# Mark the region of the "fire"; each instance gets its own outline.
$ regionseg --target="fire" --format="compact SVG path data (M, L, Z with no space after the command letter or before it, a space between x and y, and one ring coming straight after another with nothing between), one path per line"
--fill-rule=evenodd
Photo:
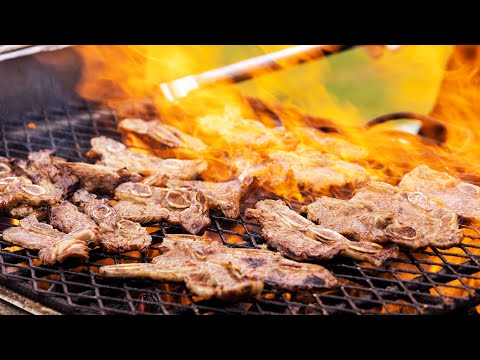
M435 109L435 116L448 125L448 139L445 145L427 144L417 136L396 130L391 126L376 126L368 130L362 125L374 115L364 106L356 106L348 99L339 99L325 86L349 54L335 55L332 60L324 59L263 76L242 84L195 90L189 96L173 103L164 98L158 88L159 83L201 72L260 53L285 48L285 46L233 46L226 50L226 46L85 46L77 48L84 60L86 72L77 90L83 97L102 102L119 110L125 109L125 102L131 104L149 101L155 116L208 144L208 150L188 154L182 153L183 158L204 158L209 164L209 169L202 175L206 180L225 181L263 167L260 176L264 178L264 185L279 196L302 199L295 180L288 175L282 175L282 181L268 179L274 169L264 170L269 160L268 155L277 150L293 151L301 146L336 155L342 159L360 164L376 179L396 183L402 175L417 165L426 163L439 170L474 176L477 172L476 166L471 165L465 170L465 161L458 161L475 148L475 133L471 132L466 119L474 119L475 109L466 110L459 90L469 92L466 87L450 89L456 85L455 78L466 79L454 69L445 71L445 66L451 46L407 46L394 53L387 53L379 59L370 59L363 49L353 51L358 62L374 74L378 84L352 83L350 87L384 86L383 107L393 109L400 104L429 111L443 78L442 88L449 94L454 92L455 96L443 95ZM243 94L248 94L259 98L273 116L263 116ZM145 143L135 138L129 145L145 149ZM452 101L461 106L462 110L450 110ZM454 51L454 58L458 57L459 51ZM410 110L402 106L398 111Z
M372 178L397 185L406 172L421 164L458 176L466 181L480 184L480 138L480 49L474 46L404 46L395 53L386 53L380 58L371 58L361 49L263 76L241 84L194 90L189 96L172 103L161 96L158 85L163 82L205 71L258 54L284 48L285 46L143 46L83 46L77 48L85 63L86 71L77 91L85 98L103 102L123 115L132 104L146 104L145 116L152 115L190 135L202 140L208 147L203 151L162 154L185 158L202 158L208 162L209 168L202 176L205 180L219 181L256 176L265 189L279 196L303 202L306 198L293 173L271 165L271 154L284 151L302 155L301 148L331 154L343 160L361 165ZM431 116L438 126L417 121L397 121L366 128L366 122L386 112L412 111ZM144 150L148 146L138 138L131 136L128 145ZM364 71L354 73L348 66L348 57L354 58ZM464 290L446 286L440 290L463 297ZM435 138L435 131L443 128L447 131L444 139ZM380 88L379 97L366 99L373 88ZM428 272L439 272L443 266L429 265ZM360 89L348 97L341 89ZM452 262L463 262L462 257L445 256ZM414 134L420 128L425 137Z

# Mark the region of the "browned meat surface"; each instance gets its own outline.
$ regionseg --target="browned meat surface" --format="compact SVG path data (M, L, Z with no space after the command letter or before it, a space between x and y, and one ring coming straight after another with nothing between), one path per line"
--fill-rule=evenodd
M199 139L189 135L181 131L176 127L165 124L158 120L154 120L146 121L142 119L123 119L119 125L119 131L123 134L126 144L149 149L157 155L164 157L168 156L173 157L182 157L193 158L197 157L199 153L207 149L207 146Z
M419 192L407 192L398 187L379 182L372 182L358 189L354 197L347 201L325 197L320 197L313 203L302 209L308 213L308 218L321 226L328 228L355 239L380 243L390 241L412 249L421 248L432 245L442 248L447 248L459 244L462 238L458 225L457 216L449 209L436 203Z
M19 205L24 204L36 207L57 204L61 199L61 190L57 188L47 180L39 179L40 185L32 184L31 180L24 176L13 176L11 177L0 178L0 213L8 212Z
M216 182L194 181L178 180L172 179L167 181L166 186L170 188L180 188L189 190L200 191L207 197L210 209L221 212L225 217L232 218L237 218L240 214L240 199L241 201L243 183L237 180L234 180L226 182Z
M296 151L277 151L273 152L268 155L270 161L267 165L273 170L269 174L264 183L267 187L275 189L280 187L291 178L297 183L300 190L309 191L316 193L326 193L346 189L345 191L350 194L351 190L364 183L369 179L365 169L358 165L349 163L339 159L332 155L322 153L316 150L299 146Z
M433 200L446 206L462 218L463 223L474 228L480 232L480 187L469 183L464 182L446 173L437 171L430 168L426 165L422 165L405 174L400 183L399 186L407 191L422 193Z
M3 231L3 239L12 243L31 250L39 250L39 257L43 264L48 265L52 265L56 263L62 263L66 260L72 258L83 260L87 260L89 255L87 243L96 236L90 229L81 229L75 232L68 234L63 233L54 229L51 225L38 222L34 215L20 220L20 227L12 227Z
M106 252L117 253L136 250L145 252L151 244L152 239L145 228L143 228L140 224L123 218L109 205L107 199L100 199L94 194L88 192L80 188L72 197L72 201L78 205L81 211L90 217L96 222L100 229L101 245Z
M91 157L101 157L101 163L115 169L121 169L126 168L130 171L138 173L145 176L155 174L162 174L169 178L176 178L186 180L196 179L201 173L207 169L207 163L203 160L162 159L154 156L128 150L125 145L112 139L102 136L91 139L92 149L87 155Z
M61 231L67 233L75 232L81 229L90 229L95 235L95 237L91 239L91 244L97 244L101 241L100 230L95 221L85 214L79 211L77 207L68 201L63 201L62 203L52 207L50 213L50 224Z
M0 214L4 214L14 207L16 207L22 200L22 194L20 186L26 184L31 184L31 181L29 179L22 177L10 176L8 177L0 178Z
M61 166L67 162L65 159L54 156L52 150L41 150L43 151L34 152L30 154L27 162L19 161L14 162L35 184L42 185L41 182L48 182L56 186L56 188L61 189L61 196L64 197L71 194L78 182L78 178L67 169Z
M167 235L163 241L161 249L163 253L152 260L152 264L125 264L104 266L100 268L100 274L106 277L118 277L127 278L144 277L166 281L184 281L190 290L200 296L207 298L216 297L221 299L234 300L261 294L264 282L273 286L291 290L306 289L329 288L337 286L337 282L334 276L327 270L319 265L298 263L284 258L279 254L267 250L253 249L240 249L228 248L216 241L203 237L183 235Z
M158 207L154 204L146 204L136 203L129 201L125 201L121 200L113 206L116 212L121 216L126 219L137 222L141 224L151 224L155 223L164 222L169 219L170 211L167 209Z
M120 185L115 191L116 198L120 200L114 207L118 214L127 219L144 223L163 221L176 225L179 225L192 234L197 234L210 224L208 205L208 201L202 192L178 189L162 188L150 186L142 183L133 183L129 182ZM132 203L138 204L134 207Z
M7 158L3 157L0 156L0 178L15 176L13 167L12 166Z
M87 191L92 192L96 192L108 194L112 194L118 185L124 182L131 181L136 182L141 180L142 176L136 173L130 171L125 168L117 170L101 165L96 165L78 162L73 162L69 163L65 163L62 165L79 179L81 187Z
M325 227L317 225L292 210L281 200L264 200L257 202L254 209L247 209L246 216L256 220L261 224L263 235L268 245L278 250L286 257L299 261L318 261L327 260L339 255L363 261L367 261L376 266L380 266L385 261L390 258L398 257L398 247L394 245L384 247L367 241L350 241L339 233Z
M41 221L46 219L48 215L48 207L36 207L26 204L21 204L12 208L8 211L8 215L16 219L22 219L31 215L34 215L37 219Z
M217 298L222 300L233 301L259 296L263 289L263 282L248 277L229 263L218 264L204 259L186 245L178 243L158 260L156 264L125 264L100 267L100 274L106 277L137 278L148 278L156 280L178 282L184 282L191 292L205 299Z

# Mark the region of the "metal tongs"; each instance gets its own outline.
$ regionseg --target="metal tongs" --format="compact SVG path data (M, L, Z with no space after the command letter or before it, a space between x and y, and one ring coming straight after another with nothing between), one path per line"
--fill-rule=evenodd
M162 93L166 99L172 102L184 97L194 90L221 84L228 84L237 83L246 80L268 73L291 67L336 53L344 51L357 45L298 45L245 60L198 74L184 77L168 82L161 83L159 86ZM392 51L398 49L399 45L363 45L369 55L376 57L380 56L385 49Z

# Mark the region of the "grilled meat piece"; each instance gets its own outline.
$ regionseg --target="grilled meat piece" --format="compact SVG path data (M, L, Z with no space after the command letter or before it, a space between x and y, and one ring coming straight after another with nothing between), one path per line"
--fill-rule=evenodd
M321 226L359 240L381 243L390 241L411 249L417 249L432 245L442 248L447 248L459 244L462 239L455 213L449 209L436 203L420 192L408 192L398 187L379 182L372 182L358 189L354 197L347 201L325 197L320 197L313 203L302 209L308 213L308 218Z
M129 182L120 185L115 191L116 198L120 200L114 207L118 214L127 219L144 223L165 221L175 225L179 225L192 234L196 234L210 224L208 208L208 201L202 192L177 189L153 187L142 183L133 183Z
M90 193L84 189L80 189L73 194L72 201L78 205L81 211L90 217L96 222L100 229L101 245L106 252L117 253L136 250L145 252L151 244L152 240L146 229L139 224L123 218L109 205L107 199L100 199L94 194Z
M115 170L109 167L100 165L96 165L78 162L63 163L63 166L78 178L82 188L89 192L98 192L108 194L112 194L118 185L124 182L131 181L136 182L141 180L142 176L136 173L130 171L125 168Z
M202 256L183 243L177 243L162 256L155 258L156 264L125 264L100 267L100 274L106 277L137 278L150 278L156 280L178 282L185 282L188 289L193 293L205 299L216 298L227 301L235 301L258 296L262 293L264 283L247 276L229 263L221 263L209 262L207 257Z
M63 263L66 259L75 258L82 260L87 260L89 255L87 243L96 235L89 229L83 229L67 234L61 232L56 230L49 224L38 222L34 215L31 215L26 218L20 220L20 227L12 227L3 231L3 239L25 248L33 250L39 250L39 257L43 264L48 265L52 265L56 263Z
M50 213L50 224L61 231L67 233L75 232L81 229L90 229L95 235L95 237L91 239L91 243L87 243L95 245L101 242L101 232L95 221L85 214L79 211L77 207L68 201L63 201L62 203L52 207Z
M331 229L317 225L292 210L282 200L265 200L257 202L254 209L247 209L246 216L257 220L262 225L262 235L270 246L278 250L286 257L299 261L318 261L327 260L339 255L368 262L378 267L387 260L398 256L398 247L394 245L383 247L377 244L365 241L351 241Z
M421 165L410 172L404 175L399 185L402 188L407 191L420 192L435 201L449 208L457 214L462 220L464 224L473 228L480 232L480 187L469 183L464 182L446 173L437 171L430 168L426 165Z
M31 184L31 181L29 179L22 177L10 176L8 177L0 178L0 214L4 214L14 207L15 207L20 203L22 199L22 195L20 186L24 184Z
M75 188L78 182L78 178L67 169L65 169L62 165L68 162L64 159L59 157L53 156L53 151L49 150L43 150L29 154L27 162L20 160L15 161L15 165L24 172L23 174L29 177L35 184L42 185L41 182L50 182L57 188L61 189L61 197L63 198L69 195Z
M3 157L0 156L0 178L15 176L13 167L12 166L7 158Z
M265 184L269 187L275 189L282 185L289 177L293 177L298 185L300 190L309 191L316 193L327 193L340 190L354 188L368 181L368 176L365 169L358 165L349 163L339 159L332 155L322 153L318 151L299 146L295 152L279 151L272 152L268 156L271 162L267 165L275 170L268 173L272 174ZM352 192L350 189L345 197Z
M26 204L20 204L13 208L12 208L7 212L10 217L17 219L22 219L27 217L33 214L37 219L41 221L46 219L48 215L48 207L36 207Z
M197 157L199 153L207 149L207 146L199 139L189 135L172 126L165 124L158 120L154 120L146 121L142 119L134 119L131 118L122 120L119 124L119 130L123 135L126 143L132 145L140 146L144 148L150 149L153 153L162 157L166 156L188 158Z
M301 264L284 258L279 254L267 250L253 249L241 249L227 248L220 243L209 238L187 235L167 235L163 240L161 249L163 254L154 258L151 264L125 264L104 266L100 268L100 275L107 277L144 277L167 281L185 281L191 291L203 297L217 297L223 299L238 300L245 295L252 296L260 293L264 282L273 286L291 290L329 288L337 286L337 282L334 276L327 270L319 265L309 264ZM227 268L237 272L240 278L251 279L257 283L248 292L238 291L235 282L229 287L229 281L222 281ZM192 280L191 273L197 274L201 272L202 276L196 275L196 279Z
M208 199L209 208L221 212L226 217L236 219L240 214L240 199L241 201L243 183L239 180L235 180L224 182L187 181L172 179L166 182L166 186L170 188L178 188L202 192Z
M40 179L40 185L32 184L31 180L23 176L13 176L11 177L0 178L0 213L4 213L17 206L17 205L24 204L36 207L57 204L61 199L61 190L57 188L52 184L46 180Z
M146 176L154 174L162 174L169 178L174 178L186 180L194 179L207 169L207 163L203 160L162 159L154 156L128 150L125 145L107 137L102 136L91 139L92 149L87 155L90 157L101 157L101 163L115 169L121 169L126 168L131 171Z

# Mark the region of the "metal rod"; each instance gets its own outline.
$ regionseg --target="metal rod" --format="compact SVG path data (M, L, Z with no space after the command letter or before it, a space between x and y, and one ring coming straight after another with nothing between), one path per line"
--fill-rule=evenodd
M73 45L3 45L0 49L0 61L8 60L10 59L17 58L34 54L46 51L53 51L62 49Z
M346 45L298 45L270 53L248 59L219 68L207 71L203 73L188 76L168 82L159 84L159 86L164 96L171 101L184 97L197 88L221 84L237 83L243 81L268 73L290 67L323 57L330 54L342 51L350 47Z
M0 285L0 300L10 305L4 308L6 313L15 315L23 313L25 314L42 315L61 315L60 313L50 308L45 306L15 292Z

